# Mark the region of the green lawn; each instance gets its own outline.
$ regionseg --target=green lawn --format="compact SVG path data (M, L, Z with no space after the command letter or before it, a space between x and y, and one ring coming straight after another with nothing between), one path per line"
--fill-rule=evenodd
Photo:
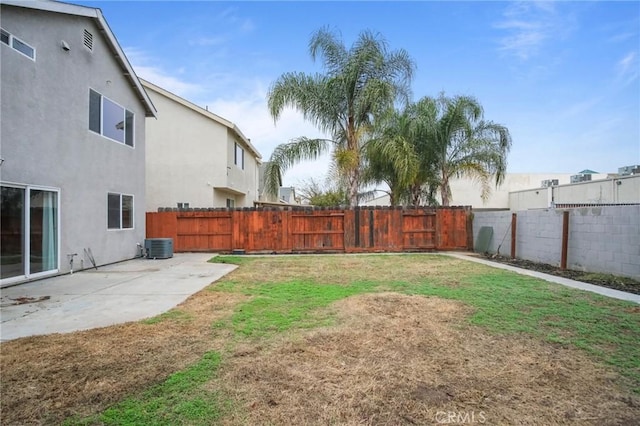
M214 329L231 329L236 337L228 343L229 348L246 341L267 341L288 331L331 325L336 321L327 307L336 301L358 294L387 291L457 300L471 307L474 311L468 318L468 323L498 334L521 333L556 344L574 346L586 352L592 359L616 369L626 380L625 386L640 393L640 317L637 305L567 288L529 277L440 255L417 255L318 256L276 256L268 257L230 256L215 257L213 261L240 264L239 269L206 289L212 292L239 293L250 297L238 305L229 317L211 324ZM67 424L161 425L180 424L213 424L233 401L204 385L214 377L219 366L225 363L225 351L204 353L201 361L187 370L174 374L163 383L125 400L95 417L87 419L70 419ZM189 317L177 309L152 321L188 321Z

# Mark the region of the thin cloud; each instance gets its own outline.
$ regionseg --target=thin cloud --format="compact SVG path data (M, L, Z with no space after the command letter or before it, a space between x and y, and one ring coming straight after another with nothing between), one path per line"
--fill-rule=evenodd
M639 76L640 72L640 65L638 62L638 56L636 51L631 51L620 60L617 64L617 70L618 80L623 82L624 85L629 84L636 80Z
M255 25L252 20L247 18L247 19L244 20L240 26L241 31L245 33L251 32L255 29Z
M301 136L314 137L326 137L311 124L305 121L301 114L291 109L286 109L280 118L275 124L269 113L267 105L267 84L258 80L241 82L245 88L244 93L237 93L232 96L218 97L208 101L197 103L201 105L207 105L210 111L236 124L240 129L251 141L261 154L263 161L267 161L276 146ZM326 174L329 168L330 156L324 156L315 161L298 164L287 171L283 177L284 185L295 185L297 181L305 180L311 177L317 178Z
M171 92L183 97L187 97L191 94L198 93L201 89L200 85L187 82L175 77L173 74L158 67L150 64L152 60L145 52L139 49L125 46L124 50L127 57L131 63L138 77L142 78ZM176 70L177 75L185 72L184 67Z
M220 36L218 37L200 37L189 41L188 44L194 46L211 46L222 45L227 41L225 37Z
M622 32L624 33L619 33L609 37L608 41L614 43L624 42L625 41L637 36L637 33L629 32Z
M565 108L561 114L565 119L571 117L577 117L582 116L586 113L592 110L603 101L603 96L597 96L572 104Z
M223 21L233 27L238 28L240 32L247 33L252 32L256 27L254 23L250 18L242 17L238 16L238 9L235 7L228 7L218 14L215 18L219 21Z
M507 34L499 40L500 50L514 55L524 61L536 55L545 44L569 30L567 23L558 12L555 3L544 1L540 2L519 2L510 4L503 13L503 19L493 26Z

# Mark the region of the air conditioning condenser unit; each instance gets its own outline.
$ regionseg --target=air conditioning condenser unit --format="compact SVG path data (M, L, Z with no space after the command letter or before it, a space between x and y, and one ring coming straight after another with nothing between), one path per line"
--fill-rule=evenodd
M173 238L153 238L151 239L145 239L144 247L146 252L146 257L154 259L164 259L173 257Z

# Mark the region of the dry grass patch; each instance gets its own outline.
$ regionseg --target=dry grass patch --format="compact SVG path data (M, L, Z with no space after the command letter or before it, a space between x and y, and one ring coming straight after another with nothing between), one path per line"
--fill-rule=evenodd
M230 314L235 305L246 298L239 294L203 292L191 297L174 310L151 321L125 324L80 332L23 338L1 344L2 379L1 383L2 405L2 424L58 424L64 419L73 415L85 416L102 410L126 396L163 380L169 375L198 361L206 350L222 348L232 332L225 330L211 330L211 322Z
M471 309L458 302L392 293L356 295L332 305L339 318L339 326L301 333L291 338L282 338L273 346L247 344L237 348L234 355L223 366L218 380L209 384L214 388L221 387L240 402L235 412L222 419L225 424L432 424L447 413L460 413L491 424L630 424L640 417L640 399L616 387L617 374L595 363L582 352L568 347L542 342L533 338L491 335L482 329L463 324Z
M401 424L433 424L439 415L460 414L455 420L483 420L488 424L632 424L640 415L640 399L634 392L640 382L638 347L640 324L635 306L556 286L526 277L438 255L384 256L299 256L243 257L243 266L168 313L147 321L70 334L19 339L0 345L2 371L2 424L90 424Z
M284 282L302 279L319 284L335 284L348 285L356 282L374 279L379 282L394 282L400 280L407 283L418 283L425 279L436 280L441 284L457 284L460 277L477 273L479 266L470 262L436 254L380 254L378 255L336 255L300 256L290 255L258 257L250 257L250 267L239 268L230 275L231 279L238 282L258 284L271 283L275 280ZM451 270L457 271L453 276Z

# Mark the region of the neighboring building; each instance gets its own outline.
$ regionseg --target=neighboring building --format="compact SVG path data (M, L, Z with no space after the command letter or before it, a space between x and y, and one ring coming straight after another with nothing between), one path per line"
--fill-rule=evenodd
M631 166L626 166L618 168L618 175L622 176L635 175L640 175L640 165L629 165Z
M550 184L556 185L569 184L572 175L567 173L563 174L553 173L507 173L503 183L496 188L494 183L491 184L491 193L488 199L484 202L481 198L481 186L477 181L467 178L451 179L450 184L452 196L451 205L460 206L472 206L475 210L490 209L509 209L509 194L510 192L542 187L544 182ZM367 205L389 205L389 199L388 194L365 203ZM607 174L595 174L591 176L593 180L606 178ZM439 193L436 198L440 200Z
M610 178L546 187L510 192L509 197L509 209L515 211L556 207L559 208L589 206L618 205L640 204L640 175L629 175Z
M147 184L147 211L155 211L159 208L169 207L188 208L235 207L252 207L259 198L258 189L260 154L235 124L143 79L143 85L159 111L157 119L147 120L146 180Z
M1 284L5 285L70 271L73 258L73 269L92 266L93 261L100 265L132 258L139 252L137 245L145 239L145 194L144 171L145 143L145 117L154 117L155 109L99 9L43 0L27 2L3 0L0 6L1 24L0 62L2 66L0 126L1 150L1 220Z
M475 211L488 210L512 210L516 211L557 207L592 206L605 205L640 204L640 174L600 174L587 170L581 172L577 175L565 174L506 174L504 183L497 188L493 188L490 198L485 202L481 201L479 184L469 179L456 179L451 181L452 201L451 205L464 206L472 206ZM366 205L389 205L389 196L385 194L366 203ZM576 182L575 176L587 175L592 178Z
M288 204L300 204L296 195L295 187L279 187L279 201Z

